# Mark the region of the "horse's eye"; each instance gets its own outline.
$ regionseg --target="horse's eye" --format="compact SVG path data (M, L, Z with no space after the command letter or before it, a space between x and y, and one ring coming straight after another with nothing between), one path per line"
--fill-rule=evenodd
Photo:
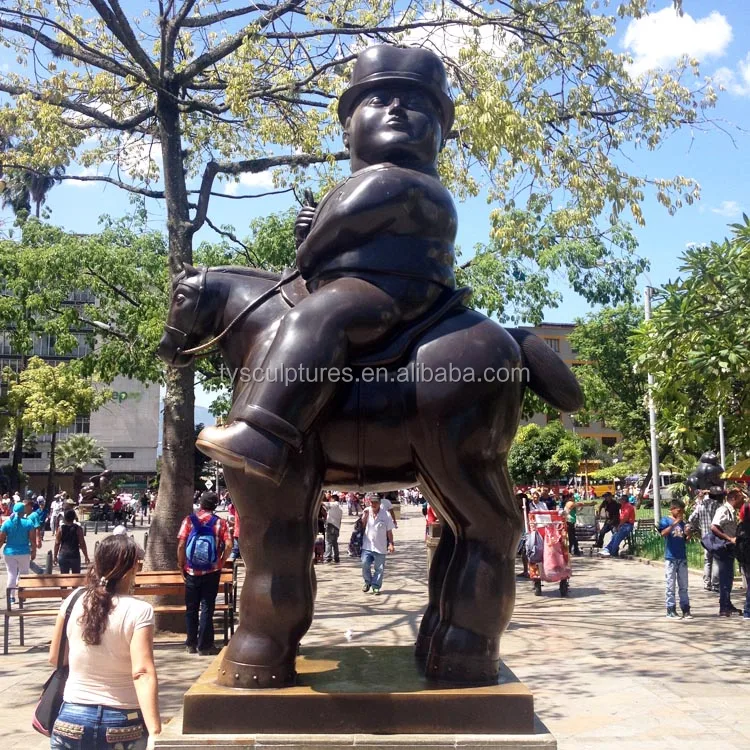
M175 301L178 303L182 303L186 300L186 296L182 293L178 293L175 297Z

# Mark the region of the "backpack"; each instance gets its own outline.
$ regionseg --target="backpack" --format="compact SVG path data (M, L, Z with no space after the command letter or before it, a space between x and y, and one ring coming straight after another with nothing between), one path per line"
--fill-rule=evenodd
M207 523L202 524L196 514L191 514L189 518L193 527L188 537L186 545L186 560L189 567L195 571L209 571L216 567L219 557L214 529L219 518L213 514Z
M544 558L544 542L539 532L535 530L529 532L526 538L526 553L529 562L537 564L542 562Z

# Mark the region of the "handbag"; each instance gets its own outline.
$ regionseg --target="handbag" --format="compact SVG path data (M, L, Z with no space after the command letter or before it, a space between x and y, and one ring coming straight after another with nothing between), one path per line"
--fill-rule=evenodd
M544 542L539 531L531 530L528 534L526 540L526 552L528 561L531 563L537 564L542 562L544 558Z
M63 628L58 651L58 660L57 667L45 683L38 703L35 710L32 725L35 730L47 737L51 736L53 726L59 714L62 705L65 686L70 668L64 664L67 642L67 627L72 610L76 602L85 591L82 587L72 597L65 615Z

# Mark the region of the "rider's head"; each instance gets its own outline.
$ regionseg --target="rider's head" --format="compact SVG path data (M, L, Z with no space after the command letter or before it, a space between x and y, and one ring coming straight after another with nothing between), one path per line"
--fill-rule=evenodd
M357 59L350 86L340 97L338 109L339 117L344 127L344 141L351 153L352 169L356 170L368 165L387 162L422 170L434 170L436 160L453 123L454 111L443 64L438 56L426 49L393 47L389 45L379 45L367 48Z

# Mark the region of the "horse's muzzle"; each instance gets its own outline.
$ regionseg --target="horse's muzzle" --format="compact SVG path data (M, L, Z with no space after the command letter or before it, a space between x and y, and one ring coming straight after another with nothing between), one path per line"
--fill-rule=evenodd
M176 367L185 367L191 364L193 360L193 356L182 354L180 349L168 332L165 332L157 348L157 356L169 365Z

